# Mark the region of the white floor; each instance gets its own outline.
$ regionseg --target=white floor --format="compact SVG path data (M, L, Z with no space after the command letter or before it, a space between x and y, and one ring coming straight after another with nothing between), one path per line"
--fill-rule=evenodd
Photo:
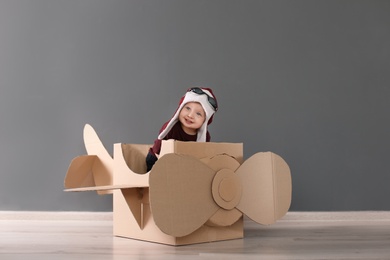
M390 212L289 212L284 218L273 225L267 226L261 226L245 218L245 238L236 240L175 247L116 237L112 236L112 213L62 212L0 212L0 260L27 259L32 260L51 259L113 259L117 260L128 259L269 259L294 259L298 260L337 259L390 259Z

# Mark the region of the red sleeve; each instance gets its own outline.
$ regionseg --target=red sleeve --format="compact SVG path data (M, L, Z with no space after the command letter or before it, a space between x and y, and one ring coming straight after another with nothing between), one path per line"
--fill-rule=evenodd
M161 147L161 142L162 144L161 140L157 139L154 142L154 144L152 148L150 149L151 153L152 151L154 155L158 155L160 153Z

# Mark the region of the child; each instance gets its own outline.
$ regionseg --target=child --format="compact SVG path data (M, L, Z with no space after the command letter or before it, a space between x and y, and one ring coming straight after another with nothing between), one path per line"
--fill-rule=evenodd
M147 172L149 172L156 161L161 149L161 141L164 140L173 139L181 141L187 141L210 142L210 135L207 129L207 127L212 121L214 113L218 110L217 100L211 89L207 88L194 87L187 90L186 94L180 99L179 105L172 119L164 124L160 130L158 138L154 141L154 145L150 149L146 158Z

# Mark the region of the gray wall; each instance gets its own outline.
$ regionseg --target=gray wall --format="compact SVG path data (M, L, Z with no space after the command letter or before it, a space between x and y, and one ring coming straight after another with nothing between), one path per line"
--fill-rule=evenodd
M113 142L152 143L161 125L173 114L179 99L190 85L205 85L213 88L220 104L220 108L210 129L213 141L243 142L246 158L259 151L272 151L281 155L290 164L293 180L293 200L291 210L299 211L334 210L390 210L389 168L390 128L389 116L390 108L390 1L228 1L222 0L174 1L30 0L0 0L0 210L108 211L112 209L111 196L99 196L94 193L63 193L63 180L69 164L74 157L85 153L82 137L84 123L92 124L111 153Z

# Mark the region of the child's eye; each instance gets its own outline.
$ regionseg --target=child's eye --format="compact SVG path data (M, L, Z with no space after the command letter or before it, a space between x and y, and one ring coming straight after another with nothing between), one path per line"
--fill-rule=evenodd
M203 117L202 113L198 112L197 111L197 115L200 117Z

